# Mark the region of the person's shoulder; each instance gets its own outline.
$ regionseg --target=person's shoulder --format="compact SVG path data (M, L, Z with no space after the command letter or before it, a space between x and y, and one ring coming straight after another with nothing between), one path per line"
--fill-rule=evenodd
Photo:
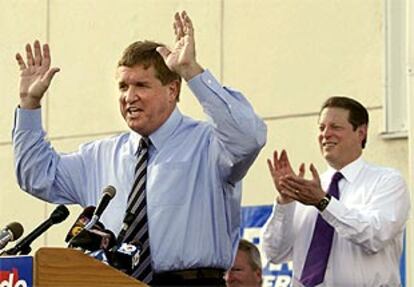
M82 150L83 149L92 149L99 148L107 146L116 146L124 144L128 141L131 134L130 132L123 132L115 134L108 136L107 136L100 138L98 135L97 138L87 142L81 145Z
M172 138L181 140L188 140L192 142L192 143L196 143L200 144L201 142L210 141L214 134L214 129L212 123L208 122L208 121L196 119L188 116L183 116L182 120L178 128L176 128L173 134Z
M398 169L391 167L378 164L370 163L365 161L364 164L364 169L370 174L378 176L390 178L392 177L396 177L403 178L402 174L401 173Z
M183 118L182 124L182 128L196 132L199 131L199 132L211 129L212 125L208 120L204 120L196 119L192 117L184 115Z

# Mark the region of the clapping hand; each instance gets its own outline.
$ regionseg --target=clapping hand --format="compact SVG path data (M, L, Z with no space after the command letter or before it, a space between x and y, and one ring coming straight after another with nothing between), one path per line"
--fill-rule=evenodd
M290 196L290 192L286 190L281 186L281 179L289 175L297 176L292 169L287 153L283 149L279 156L277 151L275 150L273 154L273 163L271 159L267 159L268 166L275 186L278 192L277 201L281 204L286 204L291 202L295 199ZM303 163L299 167L298 177L303 178L305 173L305 167Z

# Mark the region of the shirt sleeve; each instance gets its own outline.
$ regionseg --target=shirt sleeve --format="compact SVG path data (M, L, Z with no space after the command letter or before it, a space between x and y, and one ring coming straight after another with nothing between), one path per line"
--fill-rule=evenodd
M219 152L217 154L221 159L222 163L220 166L223 175L232 183L236 183L242 179L264 145L266 141L267 128L263 120L256 115L251 105L241 93L231 89L222 87L209 71L207 70L193 78L188 83L189 87L202 105L204 111L207 115L212 123L213 131L216 137Z
M292 260L294 236L293 235L293 220L296 204L297 203L294 202L282 205L275 203L272 213L265 225L263 231L263 249L266 256L272 263L278 264Z
M372 193L363 208L350 208L346 206L341 202L333 198L327 207L322 213L323 218L334 227L339 236L343 237L362 247L364 251L370 254L376 253L382 249L404 231L405 223L409 215L410 201L406 184L401 175L395 171L391 171L384 175L377 182Z
M84 203L79 189L85 186L85 176L86 172L83 164L82 157L76 153L65 155L58 154L46 139L46 132L42 129L41 116L41 109L32 110L28 110L17 108L15 114L15 121L12 134L15 162L15 171L19 186L24 190L37 197L49 202L66 204L75 203Z

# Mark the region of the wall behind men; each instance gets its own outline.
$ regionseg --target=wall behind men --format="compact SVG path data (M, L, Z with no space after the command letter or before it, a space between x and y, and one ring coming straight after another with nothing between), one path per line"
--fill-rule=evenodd
M2 97L0 108L0 227L13 220L21 221L28 232L45 219L54 207L19 191L13 169L13 158L10 137L14 110L18 102L18 70L13 55L18 51L22 52L26 43L35 39L50 43L52 54L52 65L62 68L55 78L43 104L44 123L50 140L57 150L67 152L75 150L80 143L115 134L127 130L118 109L116 83L114 79L116 63L123 49L133 41L145 39L158 41L173 45L172 19L175 11L186 9L194 22L198 60L203 66L208 68L225 84L242 91L268 124L268 143L249 172L244 183L243 205L272 204L275 194L265 161L275 149L287 148L295 167L301 162L315 164L321 173L326 167L319 153L316 139L318 106L331 94L345 94L355 97L369 108L371 116L368 144L365 156L367 160L400 169L404 176L408 176L407 140L384 141L379 135L383 130L385 50L384 35L384 0L263 0L259 1L249 0L117 0L0 0L0 86ZM63 246L63 236L80 212L81 208L73 207L71 216L65 223L55 227L34 244L34 248L41 246ZM186 114L203 119L202 109L185 86L179 106ZM407 258L411 263L412 251Z

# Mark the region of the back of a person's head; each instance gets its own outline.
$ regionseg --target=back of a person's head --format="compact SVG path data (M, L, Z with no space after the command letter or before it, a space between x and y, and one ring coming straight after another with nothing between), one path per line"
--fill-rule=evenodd
M154 68L156 75L155 75L161 82L164 85L168 84L174 81L181 83L181 77L176 73L170 70L165 63L163 58L156 50L157 47L164 46L163 44L151 41L138 41L129 45L123 52L121 58L118 62L118 67L125 66L131 68L139 65L146 69L152 66Z
M340 108L349 111L349 115L348 120L351 125L352 125L354 130L363 125L368 126L369 120L369 115L367 110L362 104L355 100L351 98L344 96L332 96L325 101L322 105L319 116L325 108ZM366 137L362 143L362 148L364 148L366 144Z

